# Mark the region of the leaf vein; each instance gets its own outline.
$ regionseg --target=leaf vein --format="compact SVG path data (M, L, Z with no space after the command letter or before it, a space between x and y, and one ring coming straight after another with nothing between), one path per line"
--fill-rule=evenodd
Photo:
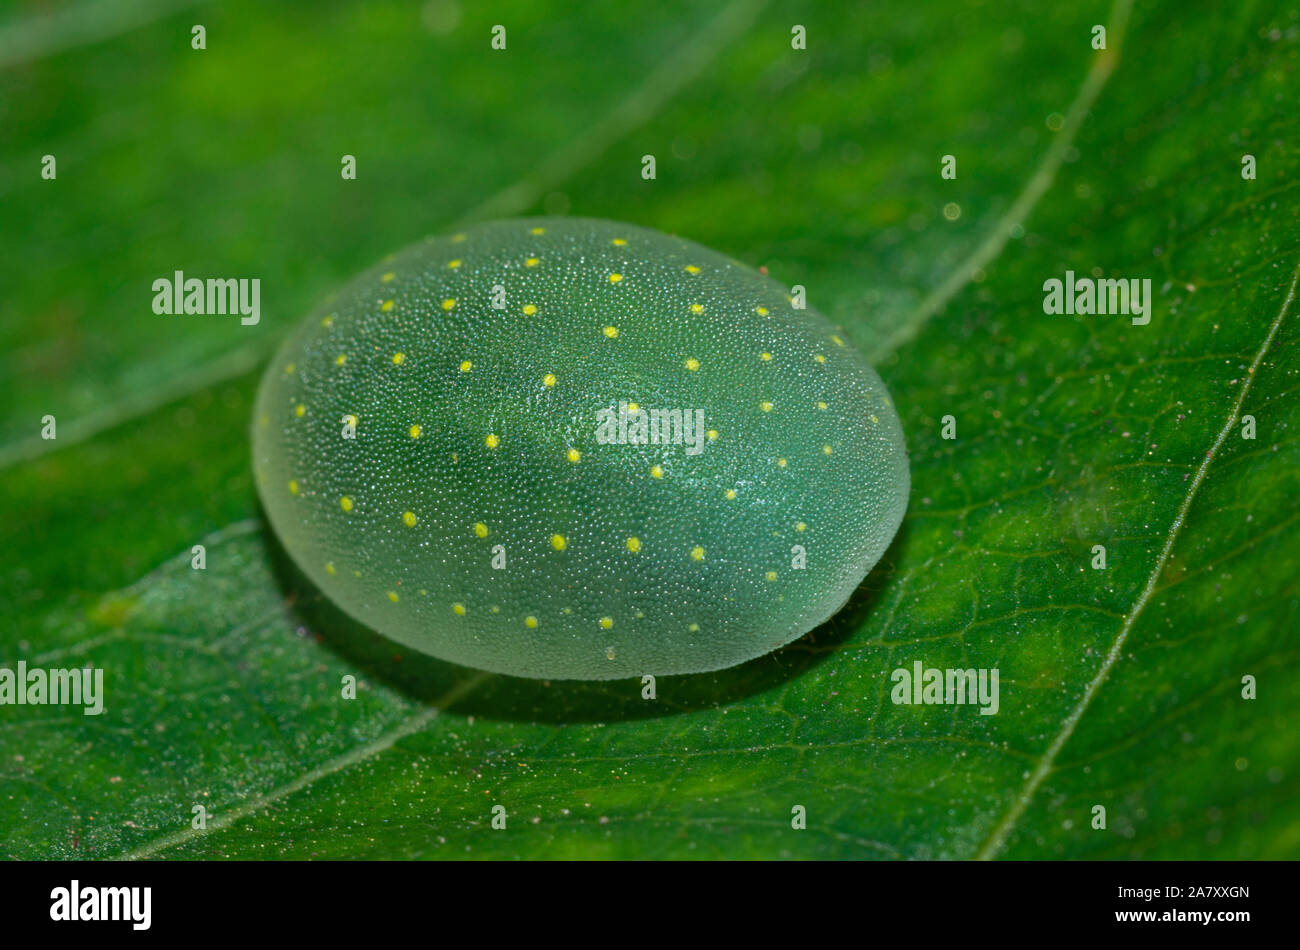
M1298 264L1284 300L1249 368L1224 424L1201 462L1170 527L1168 536L1143 588L1121 627L1097 672L1088 684L1014 800L976 855L979 860L989 860L999 853L1042 782L1053 769L1057 756L1073 734L1078 724L1119 659L1130 632L1154 593L1200 487L1220 449L1237 423L1241 409L1263 362L1294 300L1300 269Z

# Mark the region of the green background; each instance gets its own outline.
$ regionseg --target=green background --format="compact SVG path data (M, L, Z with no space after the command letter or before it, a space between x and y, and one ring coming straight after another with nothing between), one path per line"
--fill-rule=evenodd
M1292 301L1300 252L1294 113L1300 18L1273 4L1153 3L698 4L124 3L7 4L0 16L0 665L104 667L108 708L97 718L70 707L0 707L0 855L23 858L382 857L1258 858L1300 855L1296 524L1300 491L1300 315ZM678 233L809 289L809 300L876 361L900 411L912 455L911 510L884 561L832 622L779 653L715 675L659 679L657 701L642 701L639 683L539 683L477 673L408 653L343 618L289 570L262 522L251 481L247 429L258 372L284 331L328 292L390 251L471 220L542 212L607 217ZM151 281L174 271L262 279L262 321L153 315ZM1042 282L1065 272L1153 280L1153 321L1043 315ZM918 660L935 667L998 667L1002 710L891 704L889 672ZM1091 48L1093 24L1109 24L1107 51ZM358 180L340 179L341 155L357 156ZM207 571L189 569L194 543L207 545ZM191 24L207 26L207 50L190 49ZM339 698L345 674L361 680L356 701ZM44 414L58 417L58 440L39 438ZM790 49L794 23L807 26L808 50ZM940 179L942 155L957 156L957 180ZM496 23L508 27L506 51L488 46ZM39 178L44 154L57 157L57 180ZM657 156L658 180L639 176L646 153ZM1245 153L1258 159L1258 180L1241 179ZM1107 569L1090 568L1094 544L1106 545ZM489 827L495 804L509 813L506 831ZM205 831L190 828L195 804L210 813ZM791 829L793 806L807 808L807 830ZM1244 675L1257 678L1258 699L1241 697ZM1256 439L1242 439L1241 415L1255 417Z

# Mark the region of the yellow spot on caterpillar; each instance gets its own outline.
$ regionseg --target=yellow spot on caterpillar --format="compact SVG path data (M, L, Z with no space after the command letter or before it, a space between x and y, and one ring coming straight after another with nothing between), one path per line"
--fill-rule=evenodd
M639 404L630 401L627 405L627 410L628 414L637 412L639 408Z
M295 372L296 366L293 362L286 365L284 370L285 374L292 374Z
M347 358L345 354L339 354L335 360L336 365L343 366L346 362Z
M457 269L461 266L462 262L460 259L452 259L447 265L449 269Z
M550 540L551 546L557 551L562 551L566 549L567 545L566 539L561 534L553 534Z
M661 479L664 473L660 465L655 465L651 467L650 472L651 476L656 479Z
M880 419L874 414L869 416L871 423L874 424L878 424Z
M395 306L395 302L390 299L383 302L380 308L382 312L389 312L393 310Z
M770 582L777 580L777 572L773 571L768 571L765 575L765 579Z
M473 365L471 361L466 360L461 363L459 368L462 373L467 373L471 371Z
M703 304L696 303L691 305L690 309L693 314L699 314L703 312L705 308Z
M787 460L784 458L779 458L777 461L777 466L780 468L787 468Z
M760 316L764 316L768 315L769 311L767 308L760 306L755 308L755 312Z
M476 523L474 526L474 531L477 537L482 538L486 538L490 531L484 523Z
M322 319L321 324L322 327L330 327L333 325L334 319L333 315L328 315Z
M805 532L807 525L803 522L798 522L795 526L795 530L798 532Z
M633 553L639 552L641 548L641 542L637 537L633 536L628 538L626 542L626 546L629 551Z
M705 554L705 549L701 546L696 546L691 549L690 555L692 559L698 562L704 560Z
M306 412L305 405L299 403L295 408L295 415L298 417L302 417Z
M613 625L613 618L606 616L600 619L599 624L604 629L610 629ZM611 659L614 651L612 647L610 647L607 652Z
M569 462L574 463L579 462L581 456L578 450L571 448L567 452L566 456Z
M394 591L389 591L387 595L391 602L397 603L399 599L398 594Z
M684 364L687 369L691 371L695 371L699 369L700 365L698 359L692 358L688 358Z
M452 611L459 616L464 616L466 612L466 609L463 604L457 603L452 604Z
M288 488L291 494L295 495L295 496L299 494L299 486L297 480L290 480L288 483Z
M709 429L706 433L707 438L711 441L715 441L718 439L719 435L718 431L713 429Z
M359 424L359 420L357 416L353 414L348 414L343 417L345 422L353 428L355 429Z
M422 429L420 425L416 424L409 427L408 434L411 439L419 439L422 433Z
M733 489L728 489L725 493L725 498L729 500L734 500L737 496L737 492Z
M524 315L531 316L537 313L538 307L533 304L527 304L522 307L522 312Z
M838 335L833 335L831 338L834 343L840 346L845 346L844 342Z
M525 260L525 267L534 267L538 265L539 259L535 257L531 257Z
M530 615L525 618L525 625L529 628L536 628L538 624L536 617Z
M823 401L819 401L817 404L817 408L820 410L827 410L827 403Z
M773 407L773 403L769 401L765 401L760 404L761 411L766 412L770 412Z
M352 499L347 496L342 496L340 499L340 503L341 509L345 512L349 512L353 510L354 505Z
M828 445L823 445L823 454L830 456L833 452L832 446Z
M332 576L336 574L336 570L334 564L331 562L327 562L325 565L325 570Z
M490 449L495 449L500 443L499 437L495 434L488 434L485 439L485 445Z
M552 387L557 383L557 378L554 374L548 373L543 377L543 382L546 387Z
M381 281L385 283L390 282L395 278L396 274L392 272L388 272L381 276Z
M688 626L688 631L694 633L698 632L700 628L697 623L693 623Z
M616 246L625 246L627 243L626 239L616 238L611 241L611 243Z
M393 354L392 361L394 365L401 365L405 360L405 354L400 352Z
M443 300L441 306L444 311L450 311L456 306L457 302L454 298L448 298Z
M693 275L699 274L701 270L698 266L694 265L686 265L684 269L689 273Z
M612 284L616 284L622 281L623 277L620 273L612 273L608 275L608 281Z
M826 358L823 354L818 354L813 358L819 363L826 363Z
M760 359L766 362L772 360L772 354L769 352L764 352L760 354Z
M418 518L413 512L407 511L402 516L403 523L408 527L413 527L417 524Z
M545 233L545 228L539 227L535 227L530 230L533 235L541 235Z
M608 338L612 339L617 338L619 332L617 328L613 326L606 326L603 331L604 335Z

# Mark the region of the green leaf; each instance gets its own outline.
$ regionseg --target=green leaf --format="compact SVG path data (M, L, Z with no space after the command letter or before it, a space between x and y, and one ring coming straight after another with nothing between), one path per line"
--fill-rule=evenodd
M1165 3L1047 10L1013 5L775 6L736 0L709 10L682 2L629 20L608 5L465 8L448 33L438 4L421 19L404 3L282 10L242 3L175 16L144 3L68 37L16 19L0 23L5 221L0 303L0 492L10 500L0 539L0 666L103 668L106 699L99 717L72 706L0 706L0 826L4 857L385 857L1256 858L1300 855L1300 673L1297 527L1300 468L1297 157L1290 143L1299 27L1281 11ZM909 435L914 490L908 517L884 561L832 622L785 650L721 674L661 678L652 702L637 683L541 683L478 673L407 652L342 616L293 570L262 522L249 473L247 427L260 361L310 304L388 251L472 217L565 210L678 232L798 284L879 364ZM263 278L263 324L153 316L149 282L174 270ZM1043 282L1066 273L1152 279L1152 321L1043 313ZM924 667L999 670L999 710L891 702L892 671ZM209 50L189 50L190 22L207 23ZM489 28L508 24L509 50L490 53ZM338 179L343 153L358 155L358 181ZM42 414L58 416L59 440L39 440ZM59 156L57 181L37 177L45 153ZM808 51L790 49L791 24L807 26ZM645 153L658 156L658 180L639 178ZM1092 26L1108 24L1107 50L1091 49ZM958 178L939 178L942 155L957 156ZM190 568L192 545L206 546L207 570ZM1241 178L1242 155L1256 156L1258 179ZM492 806L505 806L507 830L491 829ZM342 699L344 676L358 679L357 699Z

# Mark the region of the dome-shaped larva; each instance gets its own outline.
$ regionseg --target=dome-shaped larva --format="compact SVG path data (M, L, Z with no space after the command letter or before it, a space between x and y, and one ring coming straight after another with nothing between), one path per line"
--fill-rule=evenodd
M688 241L635 226L585 219L523 219L489 223L415 245L356 279L288 338L262 380L253 423L254 463L265 510L288 551L316 584L349 613L397 642L456 663L530 678L597 679L710 671L738 664L792 641L834 614L881 556L903 518L909 491L908 460L898 416L878 375L822 315L794 307L785 287L749 268Z

